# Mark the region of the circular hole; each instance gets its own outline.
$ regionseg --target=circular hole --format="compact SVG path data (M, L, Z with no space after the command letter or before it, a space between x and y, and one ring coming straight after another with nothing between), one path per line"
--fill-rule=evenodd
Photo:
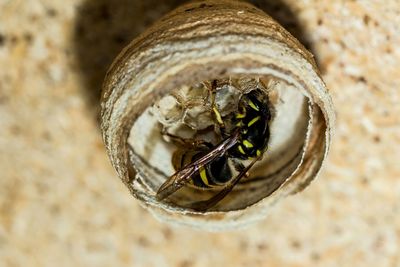
M163 200L177 206L191 208L196 207L196 202L208 200L226 188L240 175L240 180L224 198L208 207L209 210L235 210L251 205L266 197L278 188L296 168L300 162L309 120L308 112L308 103L305 96L285 81L272 77L243 77L233 79L233 78L204 81L197 84L177 88L146 109L144 113L133 124L128 141L132 150L131 159L139 174L139 179L156 193L165 181L176 179L183 176L183 171L196 165L196 170L185 176L183 186ZM234 140L234 146L221 146L220 151L215 149L228 140ZM254 159L255 163L248 171L243 173L243 169L252 164ZM265 124L269 131L261 130Z

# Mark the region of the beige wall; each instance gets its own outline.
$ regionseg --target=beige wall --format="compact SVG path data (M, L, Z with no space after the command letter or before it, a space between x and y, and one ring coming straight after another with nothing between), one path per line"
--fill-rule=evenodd
M322 1L274 0L262 6L314 52L337 109L337 129L329 160L321 176L303 193L290 197L278 204L264 222L240 231L214 234L174 228L158 222L131 197L112 169L104 151L96 117L99 90L106 68L122 47L148 24L180 1L88 0L0 0L0 266L270 266L400 266L400 66L400 5L398 1Z

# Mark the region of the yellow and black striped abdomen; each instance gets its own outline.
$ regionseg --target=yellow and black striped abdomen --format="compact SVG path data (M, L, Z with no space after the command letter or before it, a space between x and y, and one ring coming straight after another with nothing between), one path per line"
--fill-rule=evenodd
M208 188L219 187L224 185L232 179L232 173L230 168L228 164L228 159L227 155L223 155L215 159L211 162L205 166L201 166L199 169L191 178L190 184L202 188ZM192 150L183 151L180 153L174 153L173 163L175 170L179 170L184 166L194 161L207 154L209 150L203 149L198 151Z

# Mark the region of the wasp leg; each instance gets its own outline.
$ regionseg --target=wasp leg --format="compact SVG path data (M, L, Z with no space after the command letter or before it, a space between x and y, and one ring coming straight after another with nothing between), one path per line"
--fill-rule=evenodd
M210 100L211 98L211 112L214 123L216 130L216 132L220 135L222 139L224 139L228 136L225 131L225 124L223 120L222 121L222 116L219 110L215 100L216 98L216 94L217 80L214 80L209 84L204 83L208 90L208 96Z
M235 160L231 161L233 162L233 165L236 171L240 173L245 167L242 163Z
M176 144L184 147L193 148L201 146L209 147L209 143L203 140L190 138L184 138L167 132L167 131L164 127L161 131L161 134L170 138L171 141Z

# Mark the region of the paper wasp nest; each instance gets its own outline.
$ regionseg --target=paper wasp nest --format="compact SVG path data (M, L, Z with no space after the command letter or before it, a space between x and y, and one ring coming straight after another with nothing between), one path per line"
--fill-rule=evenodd
M162 19L129 45L114 62L106 77L102 100L102 132L110 158L121 179L139 201L155 215L165 221L175 222L209 230L228 229L264 218L270 205L285 196L302 190L316 177L328 153L334 120L333 106L324 84L320 77L312 56L301 44L278 24L263 12L244 2L222 1L199 1L182 6ZM268 147L261 160L257 162L224 199L208 210L200 212L189 208L191 202L208 198L215 194L215 190L200 190L187 184L166 200L157 200L156 194L162 183L175 172L172 157L177 148L166 133L183 138L198 138L214 143L216 136L211 106L209 85L214 80L216 84L215 104L224 118L238 112L238 101L242 95L258 88L268 96L272 118L269 123L270 133Z

